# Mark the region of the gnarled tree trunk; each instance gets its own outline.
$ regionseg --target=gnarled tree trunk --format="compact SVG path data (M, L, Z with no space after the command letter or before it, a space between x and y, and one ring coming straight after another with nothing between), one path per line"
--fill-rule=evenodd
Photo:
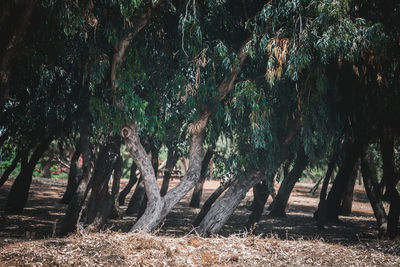
M124 137L127 148L142 174L144 184L148 201L146 209L143 215L135 224L132 229L148 232L152 232L162 221L176 204L194 187L198 180L200 175L201 169L203 143L208 120L215 107L209 105L200 111L198 120L191 124L189 128L191 139L189 153L189 167L181 181L176 187L168 191L166 195L162 197L155 178L154 170L151 166L151 160L144 149L137 134L134 126L129 126L122 128L122 136ZM236 80L248 54L246 50L247 45L252 41L250 37L241 47L238 54L239 62L233 66L230 73L221 83L218 88L218 101L222 101L233 88Z
M185 176L177 186L169 191L164 197L161 197L160 192L155 177L155 173L149 157L140 142L138 135L133 127L124 127L122 134L127 145L127 150L130 152L142 175L147 197L148 199L146 210L133 227L132 230L139 230L149 232L153 231L157 227L178 201L184 197L187 193L196 183L200 174L202 155L202 146L204 138L206 126L209 114L201 119L200 119L198 129L192 131L189 168Z
M367 196L369 200L375 216L376 218L380 236L381 235L386 235L387 229L387 218L385 210L382 203L381 198L380 187L378 182L376 164L373 156L371 152L370 152L368 148L365 152L364 150L361 157L361 169L363 181Z
M199 179L195 186L189 206L195 208L199 208L202 195L204 182L205 182L206 174L210 161L214 154L214 146L210 146L207 150L207 151L202 162L202 165Z
M298 151L296 160L294 165L292 169L289 173L284 179L278 191L277 195L273 201L270 206L271 206L269 215L275 217L285 217L286 215L285 210L291 193L295 185L300 178L302 174L308 163L307 156L306 157L303 147Z

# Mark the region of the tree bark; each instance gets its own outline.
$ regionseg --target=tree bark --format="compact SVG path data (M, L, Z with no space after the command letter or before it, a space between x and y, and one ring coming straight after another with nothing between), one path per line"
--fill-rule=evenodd
M229 180L229 181L225 183L221 183L221 184L210 196L205 202L202 207L199 213L196 217L193 223L194 228L195 227L198 227L204 218L211 208L211 207L214 203L225 190L232 184L232 180Z
M244 198L249 190L251 188L260 181L265 178L264 174L260 171L254 171L248 175L249 177L236 179L229 188L226 192L223 197L219 198L212 207L201 222L196 230L199 235L203 236L207 236L218 233L223 226L227 221L236 208Z
M384 132L380 142L382 158L383 166L383 178L385 185L386 189L386 193L388 197L390 204L389 212L387 218L388 222L387 227L387 233L390 238L394 238L398 235L398 230L400 211L400 197L399 193L396 188L397 182L395 171L394 162L394 145L393 136L390 129L384 129Z
M83 162L82 167L82 177L79 184L77 189L70 202L67 208L66 213L64 217L60 223L60 235L64 236L75 231L81 215L82 207L84 203L90 188L90 183L92 176L92 171L93 167L92 160L93 158L91 145L90 140L90 134L89 130L90 124L86 116L81 122L80 139L80 145L82 152L82 158Z
M131 214L137 214L139 211L141 203L142 203L145 196L145 189L143 184L143 180L144 179L140 178L133 194L128 205L127 209L125 213L130 215Z
M252 209L251 207L252 212L249 217L246 226L246 230L248 231L252 231L256 223L260 220L264 207L269 195L268 185L267 185L266 181L262 181L261 183L256 184L253 188L253 196Z
M381 197L380 187L378 181L377 170L374 158L371 152L367 149L361 154L361 171L365 189L376 219L380 235L384 236L387 232L387 218L385 210L382 203Z
M285 217L286 215L285 211L291 193L295 185L300 178L302 174L308 163L308 160L302 147L297 154L297 157L294 165L292 169L289 173L284 179L280 187L277 195L271 204L270 212L269 215L273 217Z
M136 175L137 165L133 162L130 169L130 177L128 183L124 189L121 192L119 196L119 204L120 206L124 205L127 194L128 195L132 188L136 183L138 179Z
M124 168L123 160L121 155L119 155L114 165L113 180L111 192L111 196L113 201L113 205L111 213L109 217L114 219L117 218L121 218L122 216L122 212L119 207L119 198L120 182L123 172L123 166Z
M207 151L202 162L201 172L200 173L200 177L194 188L194 189L191 200L189 206L193 208L199 208L202 195L204 182L205 182L206 174L210 161L214 154L214 146L210 146L207 150Z
M361 152L361 144L356 141L347 145L345 152L345 157L335 179L331 189L328 195L327 202L327 220L333 222L339 222L339 217L340 205L344 188L354 169Z
M334 157L328 164L328 166L324 179L320 194L320 199L317 210L314 214L314 218L317 219L317 224L318 228L323 229L326 223L327 217L327 209L326 198L328 186L335 167L336 162L335 164L336 157L334 155Z
M88 231L96 231L101 227L112 212L114 204L113 199L109 192L109 188L108 184L115 165L120 154L120 141L118 137L113 136L109 136L105 144L101 146L95 165L92 182L91 191L87 206L86 220L85 221L88 226Z
M27 201L30 187L32 181L32 177L34 169L36 164L39 160L48 147L52 139L46 138L38 145L32 154L28 162L25 160L21 161L21 170L19 174L15 180L12 186L8 196L7 201L5 208L5 213L21 213L23 210Z
M177 151L171 147L169 149L168 147L168 152L166 166L165 168L163 180L160 192L160 194L163 198L167 192L168 191L171 174L179 158L179 155Z
M356 181L357 175L357 165L352 171L348 180L345 186L342 197L342 202L340 208L339 214L345 216L350 216L351 214L353 198L354 189Z
M82 177L82 171L80 167L78 165L79 162L79 158L82 152L81 150L81 146L80 145L81 141L79 140L75 147L75 150L73 155L72 155L68 177L68 181L65 193L60 201L60 203L64 204L68 204L70 202L78 187L81 179Z

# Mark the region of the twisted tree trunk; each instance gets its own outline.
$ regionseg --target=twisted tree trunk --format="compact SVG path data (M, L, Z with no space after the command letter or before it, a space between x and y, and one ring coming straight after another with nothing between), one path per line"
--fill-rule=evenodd
M135 224L132 229L148 232L153 232L175 205L194 187L198 180L200 175L201 169L203 143L205 136L205 132L209 118L215 108L215 105L205 107L200 111L198 120L191 124L189 128L191 139L189 153L189 167L181 181L176 187L168 191L166 195L162 197L155 178L155 172L151 165L151 159L147 154L142 145L133 125L122 128L122 135L124 138L126 146L142 175L148 200L145 212ZM252 41L250 37L241 47L238 54L239 62L231 69L231 73L222 81L218 88L218 101L222 101L233 88L236 80L248 54L246 50L247 45Z
M382 198L378 181L376 164L372 153L367 149L361 154L361 169L363 181L367 196L369 200L375 216L376 218L379 231L379 234L384 236L387 232L387 218L385 210L383 206L381 198Z
M202 146L205 133L205 129L209 115L208 113L207 116L202 115L197 130L192 131L189 168L185 176L177 186L169 191L164 197L161 197L155 176L155 172L150 159L140 142L138 135L133 127L124 127L122 134L126 143L128 152L130 152L142 175L147 197L148 198L146 210L133 227L132 230L139 230L147 232L151 232L157 227L178 201L184 197L187 193L196 183L200 174L202 154Z

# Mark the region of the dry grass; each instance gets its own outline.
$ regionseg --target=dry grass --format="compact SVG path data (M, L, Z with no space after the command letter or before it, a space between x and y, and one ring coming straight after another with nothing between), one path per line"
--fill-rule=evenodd
M400 266L400 241L378 241L361 243L357 245L345 246L338 244L328 244L320 240L282 240L274 237L264 238L257 236L243 236L233 235L229 237L200 238L194 235L178 237L157 236L139 233L119 233L105 232L107 233L75 235L62 239L51 239L17 242L3 246L0 255L0 265L9 266L146 266L280 266L307 265L340 266Z

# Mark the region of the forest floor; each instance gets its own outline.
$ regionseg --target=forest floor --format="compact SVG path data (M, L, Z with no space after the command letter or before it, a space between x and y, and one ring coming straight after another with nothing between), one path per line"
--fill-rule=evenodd
M155 234L128 233L135 221L135 216L126 216L122 219L109 221L103 233L93 234L81 233L65 238L55 238L57 221L61 219L67 206L59 203L66 186L66 179L54 179L34 178L26 208L22 215L8 215L0 214L0 266L41 265L57 265L66 266L75 265L158 266L163 265L172 266L205 265L226 266L303 265L400 266L400 240L378 240L376 222L362 186L355 187L352 216L342 216L340 225L328 225L323 231L317 228L312 216L318 204L318 191L314 196L309 193L313 185L301 183L297 184L290 198L286 218L269 218L266 208L260 221L251 233L245 232L243 226L247 220L252 197L251 190L218 236L207 238L201 238L195 235L191 224L199 210L188 206L191 192L176 206ZM206 181L202 202L218 187L220 182ZM0 209L2 211L12 180L0 188ZM175 186L178 180L174 180L170 186ZM267 207L272 199L268 199ZM128 195L126 203L130 201Z

